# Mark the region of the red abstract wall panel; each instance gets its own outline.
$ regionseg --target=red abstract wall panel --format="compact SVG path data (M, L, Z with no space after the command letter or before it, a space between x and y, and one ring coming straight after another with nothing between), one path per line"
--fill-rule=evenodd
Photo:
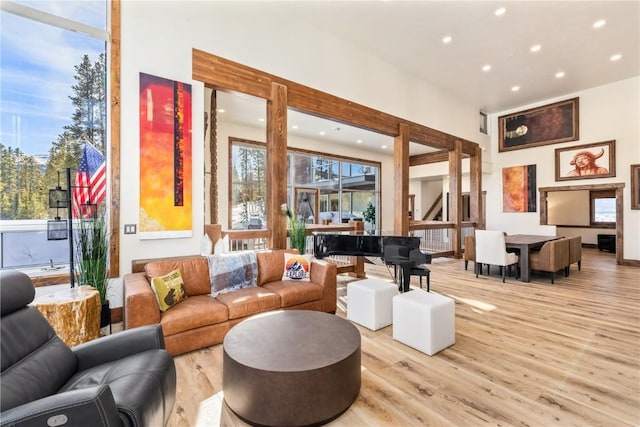
M191 85L142 73L140 73L140 207L140 239L192 237L192 130Z

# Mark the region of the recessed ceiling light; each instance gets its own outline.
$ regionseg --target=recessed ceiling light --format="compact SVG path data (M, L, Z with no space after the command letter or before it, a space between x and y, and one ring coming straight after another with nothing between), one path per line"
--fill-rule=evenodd
M555 74L556 79L557 78L561 78L565 76L565 72L561 71L560 71Z
M506 12L506 8L502 7L495 10L494 14L497 16L501 16Z
M387 147L387 145L382 145L381 147L382 149L386 149Z
M448 35L444 37L443 36L442 42L445 44L447 44L451 42L452 41L452 37Z
M516 92L520 90L520 86L516 86L518 85L514 86L510 89L514 92Z
M218 111L216 112L223 113L225 112L225 110L221 108L216 110Z
M292 129L298 129L298 125L292 125Z
M360 144L363 142L361 141L363 140L359 139L355 141L357 142L356 143Z
M491 70L491 65L487 65L489 64L482 66L482 71L487 72Z
M602 19L595 22L594 21L593 28L599 28L603 27L606 23L607 22L603 19Z
M530 51L535 53L536 52L540 51L541 47L541 45L537 44L535 45L533 45L530 49Z
M326 132L322 131L318 133L321 135L325 135L325 133Z
M612 61L617 61L621 59L622 57L622 55L620 54L615 54L610 57L611 62Z
M264 122L266 120L264 118L260 118L258 119L260 122Z

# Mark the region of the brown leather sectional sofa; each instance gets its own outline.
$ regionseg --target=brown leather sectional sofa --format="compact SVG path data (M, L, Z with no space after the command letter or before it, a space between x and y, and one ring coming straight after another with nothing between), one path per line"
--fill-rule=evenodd
M201 256L185 257L160 260L151 260L144 265L144 272L133 272L124 276L124 328L128 329L145 325L161 323L166 347L169 353L176 355L220 343L230 328L249 316L273 310L288 309L302 309L329 312L336 312L336 264L318 260L313 261L308 282L281 281L284 269L284 254L286 250L257 252L258 274L257 287L245 288L212 297L207 259ZM150 284L150 278L166 274L176 268L180 268L188 298L162 313Z

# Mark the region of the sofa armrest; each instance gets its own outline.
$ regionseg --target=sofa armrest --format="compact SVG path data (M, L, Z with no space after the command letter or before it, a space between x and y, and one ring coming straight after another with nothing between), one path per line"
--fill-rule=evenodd
M62 425L66 427L97 425L108 427L113 426L120 426L120 422L117 408L110 387L106 385L101 385L56 394L18 406L0 413L0 425L5 426L28 427Z
M337 304L337 268L335 264L326 261L314 259L311 264L310 281L323 287L323 294L324 306L323 311L328 312L335 312Z
M160 309L155 295L146 277L145 273L129 273L124 276L123 281L124 307L124 329L128 329L136 327L158 323L160 322Z
M71 349L76 356L78 361L78 370L82 371L103 363L109 362L149 350L165 348L162 328L160 324L155 324L136 328L124 331L81 344Z

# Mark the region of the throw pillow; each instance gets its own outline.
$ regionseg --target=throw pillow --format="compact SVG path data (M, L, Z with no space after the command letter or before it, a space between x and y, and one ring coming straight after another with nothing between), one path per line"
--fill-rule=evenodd
M282 280L310 281L310 274L312 255L304 255L285 253L284 256L284 272Z
M213 244L209 235L205 233L203 236L201 243L201 255L204 256L212 254L213 250Z
M206 256L208 262L211 286L211 295L215 297L219 294L235 291L243 288L256 287L257 285L258 268L256 254L254 251L241 251L227 254L215 255L217 254Z
M176 269L163 276L154 277L151 281L151 286L155 294L162 312L166 311L181 301L187 298L182 277L179 269Z
M229 239L228 235L225 235L224 238L218 240L214 246L214 250L213 253L217 255L226 254L230 253L229 252Z

